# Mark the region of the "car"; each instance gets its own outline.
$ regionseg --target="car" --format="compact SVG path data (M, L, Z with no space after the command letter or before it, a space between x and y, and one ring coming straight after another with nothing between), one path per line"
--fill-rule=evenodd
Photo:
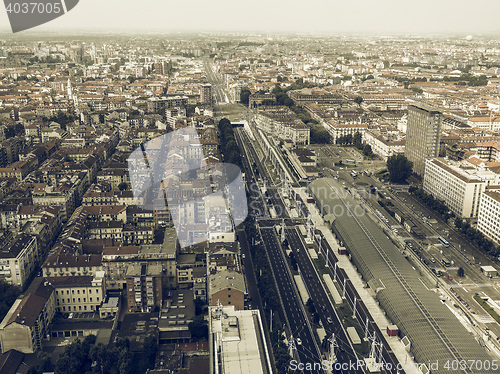
M331 317L327 317L327 322L330 324L334 323L333 322Z
M296 338L296 341L297 345L302 345L302 342L300 338Z

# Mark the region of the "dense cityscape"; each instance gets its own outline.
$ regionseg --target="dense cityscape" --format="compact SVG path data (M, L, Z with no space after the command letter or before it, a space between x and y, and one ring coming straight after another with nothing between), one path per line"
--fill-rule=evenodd
M424 374L500 373L500 46L497 38L478 35L382 35L231 32L108 34L0 34L0 374L149 373L209 374L353 373Z

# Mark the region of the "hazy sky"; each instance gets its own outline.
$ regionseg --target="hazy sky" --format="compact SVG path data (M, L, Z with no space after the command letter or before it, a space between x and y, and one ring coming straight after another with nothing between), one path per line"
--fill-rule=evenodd
M341 0L174 0L80 0L79 4L69 13L51 22L31 30L28 32L59 29L98 29L115 28L134 30L149 29L190 31L204 31L208 30L223 31L288 31L377 32L443 33L454 32L468 34L499 31L500 0ZM0 13L0 29L8 27L7 13L2 9Z

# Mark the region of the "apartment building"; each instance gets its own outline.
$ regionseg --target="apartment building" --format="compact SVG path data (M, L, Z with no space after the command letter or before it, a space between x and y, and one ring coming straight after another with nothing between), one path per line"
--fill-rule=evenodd
M39 251L36 237L25 233L21 233L5 246L4 246L0 252L0 278L10 284L24 288L28 279L29 279L38 263L39 259Z
M292 91L289 92L289 97L295 101L295 105L302 105L306 104L310 102L318 103L339 104L345 100L341 94L329 92L325 90L317 88L304 88L304 89Z
M282 140L291 142L293 146L300 145L309 145L310 141L310 128L302 122L295 114L295 113L285 106L263 106L259 111L255 119L258 128L267 133L277 137Z
M500 186L496 186L488 186L482 194L479 209L477 225L479 231L480 231L488 238L500 246Z
M56 307L54 287L49 284L43 277L37 277L32 283L26 292L16 300L1 323L0 324L0 343L3 354L11 349L26 353L34 353L42 348L42 341L50 334L50 324L56 311Z
M126 283L127 287L127 303L129 312L151 312L156 308L160 308L162 304L162 266L153 264L142 263L140 264L134 264L128 267Z
M323 125L331 135L333 143L336 143L337 139L349 135L349 134L353 136L357 133L360 133L363 137L367 129L367 124L355 122L347 123L338 121L334 119L329 119L331 120L326 121Z
M200 95L200 103L210 105L212 104L212 85L210 84L204 84L201 86Z
M208 288L210 304L211 306L224 305L230 305L234 306L236 310L244 310L244 302L247 291L244 277L241 273L229 270L223 270L209 276Z
M102 259L103 256L95 254L89 255L78 255L71 253L56 253L48 257L42 267L42 275L45 277L90 275L94 275L103 270Z
M171 228L166 228L162 244L152 244L136 246L129 246L125 245L104 247L102 257L103 270L106 270L107 284L109 289L124 289L126 286L126 281L129 267L144 263L161 266L163 274L163 279L164 288L172 288L177 287L177 282L176 261L178 245L175 229Z
M398 154L404 153L405 147L405 141L404 137L385 133L385 134L378 130L374 129L368 129L365 134L364 139L366 143L371 146L373 153L380 157L385 163L388 158Z
M57 205L62 207L62 217L63 221L67 221L76 208L77 195L75 186L71 186L64 185L56 187L46 185L44 188L33 191L32 197L34 205L39 205L50 206Z
M479 206L481 194L488 185L498 184L500 175L490 170L473 167L469 162L461 163L455 162L442 158L426 159L424 181L423 186L425 191L436 198L444 201L451 211L455 213L458 217L467 218L477 217L479 210Z
M97 311L105 298L106 293L105 276L105 271L97 271L95 275L81 276L45 277L45 279L54 287L56 298L56 311L63 313Z

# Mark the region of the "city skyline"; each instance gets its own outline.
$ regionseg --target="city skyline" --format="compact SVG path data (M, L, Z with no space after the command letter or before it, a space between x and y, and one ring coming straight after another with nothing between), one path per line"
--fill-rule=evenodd
M305 3L294 0L286 2L278 1L270 3L258 0L247 6L237 5L227 0L218 0L210 2L195 0L183 3L175 3L171 1L147 0L141 2L110 0L103 2L95 0L81 1L73 11L46 24L36 27L28 32L34 32L76 30L86 31L99 30L126 30L130 32L146 31L235 31L339 33L401 33L436 34L461 33L465 35L482 33L495 34L500 31L495 18L500 10L500 3L490 0L481 0L472 7L462 1L460 6L456 1L445 0L438 2L423 0L418 3L401 7L401 2L393 0L382 0L376 4L368 0L359 0L356 7L345 3L336 1L313 0ZM1 11L0 16L0 31L10 30L6 11Z

